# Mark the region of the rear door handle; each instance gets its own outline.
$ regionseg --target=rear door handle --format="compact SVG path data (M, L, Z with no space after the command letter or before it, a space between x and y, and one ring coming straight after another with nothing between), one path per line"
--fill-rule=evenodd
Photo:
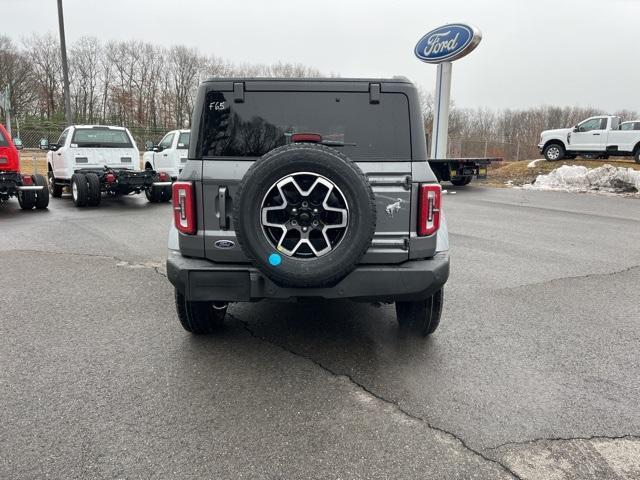
M218 191L219 209L219 222L221 230L228 230L229 226L229 220L226 212L227 188L226 186L220 186Z
M593 133L594 136L598 136L602 134L599 133Z
M163 154L164 157L167 157L169 155L167 154Z

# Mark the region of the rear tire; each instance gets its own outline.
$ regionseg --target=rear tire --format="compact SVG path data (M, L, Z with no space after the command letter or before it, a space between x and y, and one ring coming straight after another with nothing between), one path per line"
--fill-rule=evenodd
M22 210L32 210L36 203L36 198L35 191L25 191L19 190L17 195L19 204Z
M40 174L35 174L33 177L34 184L37 186L42 186L43 188L41 190L35 191L35 209L47 209L49 202L49 194L48 183L44 176Z
M177 316L183 328L187 331L195 335L212 333L218 329L223 324L227 309L226 303L216 306L215 302L201 302L187 301L184 295L175 290L175 300Z
M424 300L404 302L396 302L396 310L397 320L401 328L410 330L422 336L427 336L432 334L438 328L441 317L443 302L443 289L440 289L430 297Z
M73 201L76 207L82 207L86 206L88 202L89 192L87 177L82 173L72 174L71 183L71 189Z
M556 143L547 145L544 149L543 154L547 161L556 161L561 160L565 158L566 152L563 146Z
M640 148L638 148L635 153L634 155L634 159L636 163L640 164Z
M172 198L172 186L171 185L162 187L163 189L163 196L162 194L163 201L168 202L170 202Z
M55 198L59 198L62 196L63 192L63 186L55 183L55 178L52 171L50 169L48 172L49 191L52 197Z
M152 186L145 189L145 195L147 199L150 203L157 203L161 202L163 197L162 194L162 189L163 188L159 187Z
M464 176L460 177L453 178L449 181L455 186L463 186L467 185L471 182L472 178L472 176Z
M97 174L93 173L87 173L86 176L88 187L88 206L98 206L101 201L101 189L100 180Z

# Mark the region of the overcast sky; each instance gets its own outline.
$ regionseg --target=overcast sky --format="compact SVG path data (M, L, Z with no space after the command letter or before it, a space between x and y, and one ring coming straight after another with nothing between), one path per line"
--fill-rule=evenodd
M64 0L68 44L81 36L92 35L102 40L136 39L164 45L182 44L241 63L299 62L345 76L384 76L403 75L430 91L434 90L436 67L422 63L413 56L414 45L424 33L445 23L464 22L476 25L483 33L483 40L476 50L453 64L452 96L459 107L519 108L542 104L592 106L611 111L626 108L640 111L640 0L389 0L182 0L175 2L152 0ZM33 31L57 33L56 0L0 0L1 31L16 40Z

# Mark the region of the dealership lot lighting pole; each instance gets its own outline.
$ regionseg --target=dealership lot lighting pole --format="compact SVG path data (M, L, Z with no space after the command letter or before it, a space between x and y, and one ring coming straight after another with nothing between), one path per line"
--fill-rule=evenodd
M69 82L65 35L62 0L57 0L58 11L59 29L63 77L64 95L64 102L65 120L67 125L71 125L73 122L71 111Z

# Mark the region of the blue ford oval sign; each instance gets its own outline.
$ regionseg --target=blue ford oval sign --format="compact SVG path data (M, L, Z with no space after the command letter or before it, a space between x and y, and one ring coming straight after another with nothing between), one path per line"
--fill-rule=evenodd
M472 26L463 24L450 24L438 28L431 31L421 38L416 45L414 52L417 57L421 60L428 63L436 63L449 62L463 57L472 51L479 43L482 37L481 31Z

